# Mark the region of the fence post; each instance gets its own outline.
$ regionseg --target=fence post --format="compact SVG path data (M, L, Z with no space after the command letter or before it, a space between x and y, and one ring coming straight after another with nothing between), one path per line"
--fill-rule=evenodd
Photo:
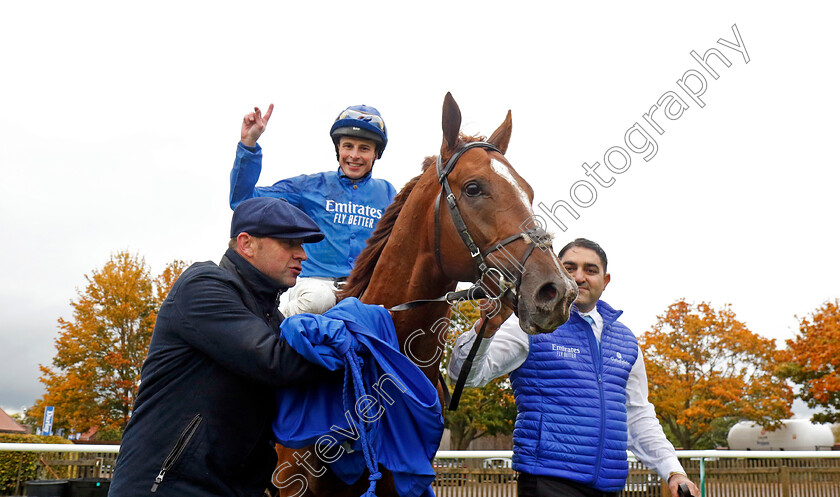
M781 497L790 497L791 493L791 484L790 473L789 468L784 460L779 460L779 477L781 485Z
M15 495L19 495L20 489L20 484L22 468L22 463L26 453L20 452L19 463L17 473L15 484Z
M705 476L705 458L701 455L699 463L700 485L700 490L701 494L700 497L706 497Z

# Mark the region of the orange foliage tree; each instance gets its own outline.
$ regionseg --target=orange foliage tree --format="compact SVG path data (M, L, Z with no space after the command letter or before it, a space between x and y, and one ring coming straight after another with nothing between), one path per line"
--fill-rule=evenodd
M649 383L650 398L665 429L674 445L686 449L707 449L723 442L729 428L740 419L751 420L769 429L780 426L780 421L791 416L792 390L777 370L781 352L776 350L775 340L763 338L751 332L742 322L738 321L729 306L717 311L705 302L695 306L680 300L670 306L653 327L638 339L644 354Z
M817 413L812 417L814 422L831 423L840 422L840 301L827 302L813 312L811 316L801 319L799 332L793 340L787 340L787 348L785 374L802 387L798 395L810 408L821 408L826 411Z
M444 411L445 425L450 431L450 446L452 450L466 450L471 442L486 435L508 435L512 433L516 412L513 392L508 379L508 375L504 375L479 388L464 388L457 411L448 411L447 406L443 406ZM456 304L450 316L450 334L441 364L444 377L446 377L445 367L448 363L452 345L457 337L471 328L480 315L477 304L472 301L463 301ZM453 387L458 378L449 378L449 383Z
M112 438L118 437L130 414L140 376L140 370L146 355L158 310L169 289L186 266L183 261L172 261L159 276L153 278L144 259L124 251L112 255L110 260L100 269L85 276L87 284L84 290L77 290L78 299L69 303L73 309L73 320L58 319L60 331L55 341L57 352L52 361L52 367L40 366L42 374L40 380L46 387L46 392L29 411L40 423L45 406L55 406L55 426L67 428L72 432L83 432L94 426L100 428L100 434L112 434Z

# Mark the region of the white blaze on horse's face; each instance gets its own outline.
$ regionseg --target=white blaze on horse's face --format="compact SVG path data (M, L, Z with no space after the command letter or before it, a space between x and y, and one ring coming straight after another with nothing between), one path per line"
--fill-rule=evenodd
M498 160L491 158L490 162L493 170L500 176L509 182L516 192L517 191L522 202L525 207L530 214L533 214L532 206L527 194L524 190L512 175L508 166Z

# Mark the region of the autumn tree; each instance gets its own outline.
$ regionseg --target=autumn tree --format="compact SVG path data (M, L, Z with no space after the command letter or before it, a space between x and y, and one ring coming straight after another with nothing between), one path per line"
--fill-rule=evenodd
M187 264L181 261L171 262L160 275L153 279L144 259L124 251L112 255L110 260L100 269L85 276L88 285L82 290L77 290L78 299L70 303L73 310L73 320L58 319L59 334L55 341L57 352L52 361L52 367L40 366L42 374L40 380L46 387L46 393L29 412L40 422L45 406L55 406L55 426L68 428L72 432L83 432L94 426L99 427L101 433L109 433L117 437L129 417L139 380L141 367L146 355L158 309L172 284Z
M466 450L472 441L484 436L507 435L512 433L516 412L513 393L507 374L480 388L464 388L457 411L448 411L444 405L445 427L450 430L451 449L456 450ZM446 376L445 366L448 362L452 345L456 337L470 329L480 316L477 303L470 301L461 301L454 307L450 316L450 333L443 359L441 363L444 376ZM458 378L449 378L449 383L453 387Z
M801 319L798 333L793 340L787 340L785 374L793 381L801 386L798 396L812 408L822 408L825 412L815 413L812 419L816 422L827 423L840 422L840 301L826 302L809 316Z
M737 319L729 306L717 311L705 302L695 306L680 300L670 306L653 327L638 339L644 354L649 382L650 398L669 437L676 446L686 449L706 449L724 443L728 429L740 419L750 420L770 429L780 426L782 420L789 417L793 394L790 387L777 371L781 352L776 350L775 341L756 335Z

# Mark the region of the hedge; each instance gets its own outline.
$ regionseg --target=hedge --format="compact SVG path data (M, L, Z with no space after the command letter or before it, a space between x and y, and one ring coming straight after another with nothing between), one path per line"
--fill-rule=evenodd
M40 454L33 452L13 452L1 451L0 456L0 495L13 495L16 484L20 480L19 495L23 490L23 482L36 479ZM41 436L26 434L16 434L0 433L0 443L30 443L73 444L68 440L55 436Z

